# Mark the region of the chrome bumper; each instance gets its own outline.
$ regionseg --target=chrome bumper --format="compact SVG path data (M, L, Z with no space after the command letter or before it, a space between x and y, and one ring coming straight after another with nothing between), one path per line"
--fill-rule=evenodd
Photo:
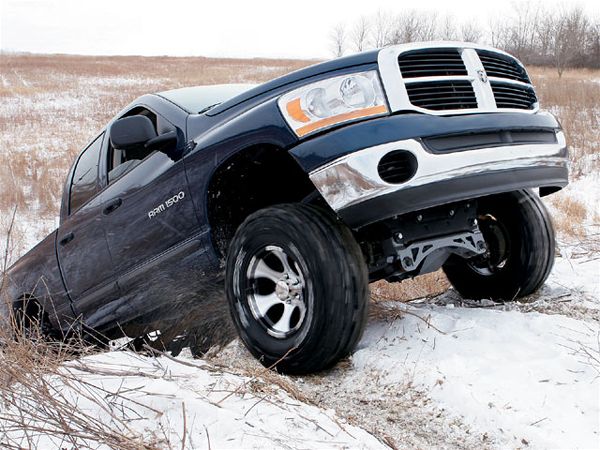
M318 190L333 210L338 211L357 206L375 199L404 191L416 193L415 188L438 184L442 185L445 181L484 175L508 173L509 179L511 171L533 168L558 168L567 170L567 155L565 137L561 131L556 131L557 142L550 144L508 145L447 153L431 153L416 139L402 140L367 148L344 156L311 172L310 178ZM414 176L406 182L399 184L390 184L381 179L377 171L378 164L382 157L392 150L405 150L411 152L417 159L418 167ZM522 187L534 187L529 183L524 183ZM516 189L513 181L509 188ZM434 198L431 206L435 204ZM561 185L566 185L566 180Z

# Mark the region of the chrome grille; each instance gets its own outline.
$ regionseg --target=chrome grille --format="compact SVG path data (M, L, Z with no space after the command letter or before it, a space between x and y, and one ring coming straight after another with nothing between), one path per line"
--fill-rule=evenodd
M525 83L530 83L530 81L525 70L517 61L510 57L502 54L489 52L489 51L478 50L477 53L485 70L488 77L493 77L504 78L522 82Z
M470 81L462 80L449 80L447 81L417 82L408 84L406 86L409 98L412 104L419 107L432 110L442 110L465 109L477 108L478 105L472 85Z
M539 109L535 92L525 69L515 58L498 50L466 43L463 45L443 42L432 44L403 44L381 50L379 56L380 72L390 107L392 111L405 111L414 110L435 115L501 111L507 109L533 113Z
M497 107L500 108L533 109L537 102L537 98L532 87L523 85L504 83L493 81L491 81L491 85Z
M398 63L403 77L408 78L438 76L467 76L467 71L458 49L454 48L442 48L440 49L429 49L407 52L400 55L398 59Z

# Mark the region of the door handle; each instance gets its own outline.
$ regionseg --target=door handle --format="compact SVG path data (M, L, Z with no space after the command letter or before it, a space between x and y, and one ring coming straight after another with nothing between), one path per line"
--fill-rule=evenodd
M74 239L75 236L73 232L70 232L63 236L59 242L60 245L63 246L65 245Z
M116 198L107 203L103 211L103 215L107 215L113 212L122 205L123 202L121 198Z

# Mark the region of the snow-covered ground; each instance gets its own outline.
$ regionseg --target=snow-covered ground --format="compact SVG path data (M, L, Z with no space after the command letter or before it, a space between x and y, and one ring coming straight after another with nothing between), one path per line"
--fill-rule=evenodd
M409 379L451 415L458 415L479 435L486 435L501 447L518 447L529 444L537 448L594 448L600 444L598 403L600 394L599 368L585 351L598 352L600 329L597 324L587 323L558 315L489 309L457 308L451 303L446 307L426 305L408 308L409 312L427 318L427 324L412 314L391 323L382 322L371 325L352 360L355 370L377 373L381 384L394 384Z
M528 302L508 305L463 300L452 290L436 298L419 300L408 303L389 302L372 304L373 316L354 354L329 372L305 377L284 377L262 369L237 340L206 361L193 359L185 352L176 360L117 351L90 356L66 364L62 369L71 382L52 376L78 409L109 424L115 415L133 432L179 448L183 440L186 448L427 448L536 448L591 449L600 447L600 324L598 320L600 271L600 258L583 260L559 258L548 284ZM84 382L86 391L109 400L91 401L75 394L73 379ZM58 447L60 439L47 436L38 441L38 448Z
M162 443L168 448L210 449L271 448L385 448L382 444L366 431L346 423L331 411L326 411L294 399L282 390L253 377L227 373L201 362L182 359L180 363L163 357L145 357L127 352L111 352L88 357L65 364L60 375L52 375L50 382L61 395L89 417L96 418L109 429L118 430L125 434L142 436L147 443ZM45 449L58 448L71 448L73 438L59 433L37 433L33 431L16 430L0 437L0 442ZM109 445L75 437L77 443L83 448L110 449ZM39 420L28 422L31 430L38 426L53 427Z
M586 259L559 259L548 283L530 302L507 305L463 300L453 290L436 298L402 304L391 302L373 305L378 319L371 321L356 351L346 365L320 377L296 380L297 385L317 398L321 406L334 408L345 417L359 417L358 422L380 436L392 436L396 446L407 448L429 446L459 448L542 448L587 449L600 448L600 324L598 320L600 272L600 257ZM225 351L226 358L249 358L238 344Z

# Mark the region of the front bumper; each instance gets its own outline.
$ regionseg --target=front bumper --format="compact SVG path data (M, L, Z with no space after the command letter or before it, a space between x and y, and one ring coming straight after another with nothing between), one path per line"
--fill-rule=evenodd
M556 130L556 143L520 145L508 145L439 154L430 153L418 139L401 140L363 149L341 157L311 172L310 178L329 205L350 226L356 228L394 216L444 204L518 189L539 187L562 188L568 184L567 149L563 132ZM414 154L418 164L415 175L404 183L391 184L383 180L378 173L378 164L383 156L394 150L404 150Z

